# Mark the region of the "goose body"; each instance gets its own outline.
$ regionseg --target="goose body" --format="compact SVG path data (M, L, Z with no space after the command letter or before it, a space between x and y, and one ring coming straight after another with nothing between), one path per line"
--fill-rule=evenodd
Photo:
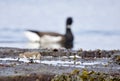
M25 33L29 40L33 42L37 42L46 43L54 43L58 42L63 38L61 37L65 37L62 35L57 33L49 32L42 32L31 30L27 30Z
M34 30L27 30L25 33L25 34L30 41L34 42L38 42L42 45L40 46L43 47L47 48L47 44L48 46L48 48L60 48L64 47L68 49L73 47L73 42L74 38L71 30L72 21L73 22L71 17L69 17L68 19L67 17L66 24L66 33L64 35L54 32L42 32ZM54 47L51 47L52 46Z

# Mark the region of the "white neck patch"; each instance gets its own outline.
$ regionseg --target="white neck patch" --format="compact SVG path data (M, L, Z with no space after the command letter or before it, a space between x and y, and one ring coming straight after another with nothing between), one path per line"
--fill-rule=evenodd
M71 28L71 25L67 25L67 28Z

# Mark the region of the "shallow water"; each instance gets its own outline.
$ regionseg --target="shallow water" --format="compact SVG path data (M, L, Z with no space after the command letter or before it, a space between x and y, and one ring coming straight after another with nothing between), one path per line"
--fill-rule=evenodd
M72 57L71 59L65 58L61 58L63 57L59 58L60 59L56 58L58 59L52 58L50 59L49 57L49 60L45 59L38 60L34 60L35 63L39 63L51 65L56 66L65 66L69 67L67 66L72 67L77 67L84 68L88 66L91 67L96 67L94 66L98 67L102 66L109 65L109 60L110 62L109 58L105 58L90 60L92 61L88 60L88 61L86 60L82 61L84 60L79 58L79 60L75 61L75 59L74 61ZM25 58L20 58L18 62L18 58L0 58L0 64L9 65L13 64L20 65L22 63L28 63L31 61ZM65 60L62 60L63 59Z
M72 26L72 30L75 36L74 47L73 49L77 49L81 48L86 49L120 49L120 42L119 44L120 38L120 1L106 0L95 0L97 1L91 0L93 1L78 0L74 1L74 0L69 1L67 0L62 0L58 1L52 0L53 1L45 0L46 1L38 0L22 0L18 1L14 0L0 0L0 46L3 47L10 47L29 48L38 48L40 44L34 43L29 43L27 38L24 35L24 31L28 29L31 29L43 31L51 31L60 33L64 34L65 30L65 21L68 16L72 16L74 20L74 22Z

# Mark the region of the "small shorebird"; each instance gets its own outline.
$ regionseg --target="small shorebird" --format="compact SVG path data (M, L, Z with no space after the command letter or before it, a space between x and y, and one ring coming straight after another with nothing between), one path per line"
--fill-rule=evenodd
M74 37L71 30L71 26L73 22L72 17L68 17L66 21L66 33L63 35L58 33L52 32L42 32L34 30L27 30L25 33L25 34L30 41L35 42L39 42L41 46L41 47L46 48L64 48L62 47L69 49L73 48L73 45Z
M21 58L25 58L29 60L30 60L31 63L33 63L33 60L40 60L41 56L42 55L38 52L23 52L25 53L20 53L19 56L18 60Z

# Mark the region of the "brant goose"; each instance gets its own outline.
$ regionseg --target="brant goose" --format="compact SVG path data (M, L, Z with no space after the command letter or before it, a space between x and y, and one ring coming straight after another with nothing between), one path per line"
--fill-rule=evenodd
M29 40L33 42L39 42L41 47L46 48L64 48L62 47L69 49L73 48L73 43L74 37L71 30L71 26L73 21L71 17L68 17L66 21L66 33L63 35L58 33L50 32L43 32L32 30L27 30L25 33Z

